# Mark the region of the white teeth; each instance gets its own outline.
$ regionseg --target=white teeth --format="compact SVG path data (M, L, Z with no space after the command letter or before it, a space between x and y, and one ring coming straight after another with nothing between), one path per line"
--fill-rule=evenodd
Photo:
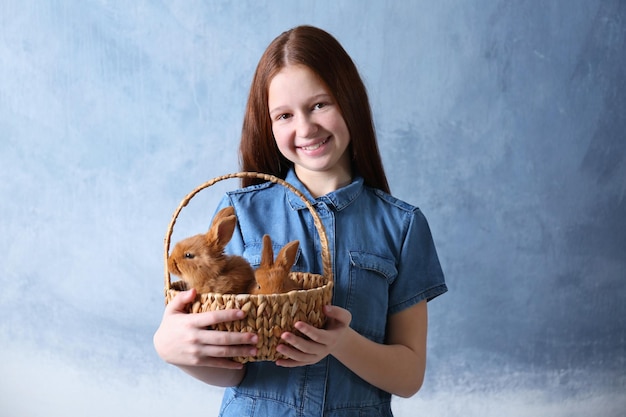
M309 151L317 150L318 149L328 141L327 139L317 144L305 147L301 147L302 150Z

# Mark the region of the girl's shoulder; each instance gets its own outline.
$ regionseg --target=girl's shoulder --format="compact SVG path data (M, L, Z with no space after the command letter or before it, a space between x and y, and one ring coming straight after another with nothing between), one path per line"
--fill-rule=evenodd
M267 182L259 184L253 185L233 190L226 192L226 195L231 198L246 198L244 197L260 193L274 192L281 189L277 185L271 182Z
M287 194L288 190L280 185L269 182L253 185L226 192L224 199L229 202L226 204L234 206L236 210L249 210L254 207L257 210L277 210L284 206L285 207L290 206L284 202L288 199Z
M427 218L420 208L378 189L370 189L371 193L378 202L375 210L379 213L379 217L385 219L404 219L398 224L402 224L405 232L411 229L418 231L429 231L429 223ZM386 224L395 224L391 220Z
M391 210L397 210L408 213L413 213L421 211L417 206L411 204L381 190L368 187L365 187L366 192L374 198L378 200L381 206L386 207Z
M241 194L250 193L270 188L276 184L273 183L269 181L259 184L251 185L246 187L240 188L226 192L229 194Z

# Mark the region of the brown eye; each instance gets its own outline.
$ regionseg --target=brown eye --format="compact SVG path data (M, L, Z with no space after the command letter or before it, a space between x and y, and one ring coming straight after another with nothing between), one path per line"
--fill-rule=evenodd
M189 259L193 259L194 258L194 254L189 252L187 252L184 254L185 258Z

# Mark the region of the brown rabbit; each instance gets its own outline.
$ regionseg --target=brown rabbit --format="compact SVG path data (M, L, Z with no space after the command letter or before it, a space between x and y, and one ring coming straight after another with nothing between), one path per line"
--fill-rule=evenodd
M279 252L274 262L272 243L269 235L263 235L263 247L261 261L259 268L255 272L255 276L256 282L252 283L250 290L250 294L279 294L302 288L296 282L289 278L290 271L295 261L299 245L299 241L293 241L284 246Z
M223 250L232 237L237 220L232 207L226 207L217 213L208 232L187 238L177 243L168 258L168 266L169 272L180 277L188 286L196 289L199 294L210 292L234 294L246 293L254 281L254 272L251 266L243 257L226 255Z

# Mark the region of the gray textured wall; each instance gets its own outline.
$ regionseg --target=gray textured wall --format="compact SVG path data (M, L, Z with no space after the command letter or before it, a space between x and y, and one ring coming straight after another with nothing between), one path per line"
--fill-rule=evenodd
M237 170L237 138L252 72L265 46L282 31L301 23L315 24L335 34L356 61L369 89L386 167L394 194L422 208L430 222L451 291L430 305L429 363L425 387L413 399L393 401L397 416L623 416L626 406L626 104L626 2L617 0L497 1L437 1L165 2L4 0L0 5L0 219L0 290L1 416L108 415L196 413L200 403L208 415L215 415L222 391L196 382L158 360L150 341L162 313L162 238L174 208L188 191L211 177ZM234 182L197 198L183 215L174 235L180 237L203 228L223 190L237 186Z

